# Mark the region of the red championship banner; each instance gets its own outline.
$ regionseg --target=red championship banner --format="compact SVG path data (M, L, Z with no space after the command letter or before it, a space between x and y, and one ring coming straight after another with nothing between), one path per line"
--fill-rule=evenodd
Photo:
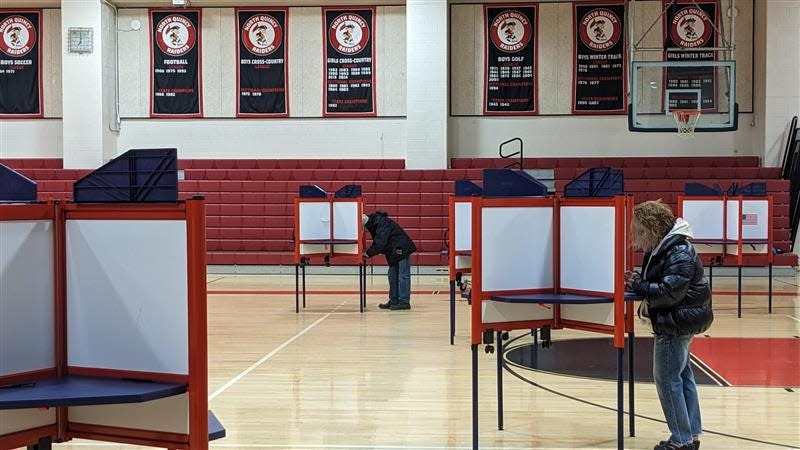
M183 8L185 9L153 9L149 10L150 20L151 91L150 96L151 111L150 116L154 118L194 118L203 116L202 106L201 49L201 9Z
M662 0L666 11L664 18L664 49L677 48L686 49L692 51L664 51L664 61L715 61L718 53L714 50L702 51L703 48L713 48L718 46L717 31L719 27L719 0ZM717 82L716 67L673 67L665 69L664 84L664 91L669 103L663 107L670 109L701 109L707 111L717 110ZM698 98L701 103L698 107Z
M588 3L573 3L573 20L574 26L573 47L574 53L573 97L572 114L624 114L627 110L626 48L625 43L625 6L622 0Z
M41 10L0 10L0 119L19 118L43 118L42 69L42 53Z
M484 5L484 38L485 42L484 77L484 100L483 111L485 115L532 115L538 113L537 73L538 55L538 12L536 4L519 3L508 5Z
M324 41L323 46L324 68L323 99L323 117L372 117L377 115L375 96L375 7L345 8L336 8L323 8L323 28Z
M289 116L289 107L287 82L288 78L287 25L288 8L236 8L236 31L238 36L237 53L237 117L249 117L276 118Z

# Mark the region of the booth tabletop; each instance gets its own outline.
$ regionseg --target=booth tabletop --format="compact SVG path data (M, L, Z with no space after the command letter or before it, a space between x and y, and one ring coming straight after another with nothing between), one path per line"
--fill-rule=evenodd
M567 294L553 294L548 293L544 294L532 294L510 295L493 296L491 300L508 303L537 304L592 304L613 303L613 296L598 296ZM625 292L625 301L636 301L641 300L641 296L631 292Z
M221 439L225 437L226 432L223 426L212 411L208 411L208 417L209 427L208 426L209 433L209 441Z
M179 383L168 383L79 376L65 376L67 377L46 379L24 384L18 384L6 387L0 387L0 410L48 407L59 407L133 403L139 403L179 395L187 392L187 385Z

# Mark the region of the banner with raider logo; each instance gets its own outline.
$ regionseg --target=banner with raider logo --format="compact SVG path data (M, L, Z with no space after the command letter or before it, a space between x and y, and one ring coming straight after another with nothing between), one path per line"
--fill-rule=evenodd
M238 8L236 13L238 41L237 52L237 117L288 117L287 65L287 8Z
M41 74L41 10L12 11L0 10L0 118L43 118L43 103Z
M573 99L572 114L598 114L625 113L627 109L626 88L625 4L621 1L573 4L574 32L574 58Z
M695 51L665 51L665 61L713 61L717 59L716 50L698 51L696 49L717 47L717 30L719 25L718 8L718 0L679 0L673 4L673 0L663 0L663 4L667 9L664 21L664 48L678 48L695 49ZM665 87L665 97L669 99L669 104L663 107L671 109L698 109L697 101L699 92L701 100L700 110L717 110L717 79L715 67L674 67L665 69L664 83Z
M150 10L151 40L151 107L150 116L154 118L181 118L202 117L201 48L201 32L200 28L201 10L188 8L172 10L155 9Z
M538 113L537 74L537 47L538 43L537 8L536 4L513 4L515 5L495 6L484 5L485 33L484 115L530 115Z
M324 101L323 116L328 117L344 116L357 117L376 116L375 97L375 56L374 33L375 7L365 7L354 9L323 8L325 41L324 48Z

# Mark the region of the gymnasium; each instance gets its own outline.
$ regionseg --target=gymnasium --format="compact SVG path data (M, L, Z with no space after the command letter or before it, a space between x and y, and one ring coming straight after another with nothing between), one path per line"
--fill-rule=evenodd
M188 449L435 450L700 449L800 449L800 276L797 271L800 209L800 0L0 0L0 450Z

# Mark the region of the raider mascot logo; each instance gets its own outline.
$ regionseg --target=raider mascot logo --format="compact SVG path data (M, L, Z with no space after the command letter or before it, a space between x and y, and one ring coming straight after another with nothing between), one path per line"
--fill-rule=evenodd
M362 51L368 42L370 37L368 24L360 15L352 13L339 15L331 24L329 30L329 39L333 48L340 53L346 55L354 55Z
M529 21L524 14L515 10L501 12L493 21L491 25L490 35L494 46L504 52L509 53L517 52L525 48L530 41L532 36L532 29Z
M0 51L11 57L19 57L23 56L32 50L35 44L36 38L35 26L25 17L15 15L7 18L0 23L0 36L3 40L0 40Z
M586 14L581 21L580 32L580 36L583 43L588 47L596 51L605 51L616 46L622 35L622 25L618 16L610 10L602 8L593 10Z
M711 37L713 29L713 22L707 13L701 9L693 6L684 8L677 12L673 18L670 25L670 32L672 40L677 46L684 48L695 48L703 46L708 43Z
M194 48L196 41L196 29L190 20L184 16L179 14L174 14L166 17L159 22L156 29L157 37L157 43L161 51L166 54L172 56L181 56L187 53Z
M266 56L276 51L282 43L283 33L281 25L275 18L270 15L262 14L256 14L245 22L242 28L242 41L249 52L257 56Z

